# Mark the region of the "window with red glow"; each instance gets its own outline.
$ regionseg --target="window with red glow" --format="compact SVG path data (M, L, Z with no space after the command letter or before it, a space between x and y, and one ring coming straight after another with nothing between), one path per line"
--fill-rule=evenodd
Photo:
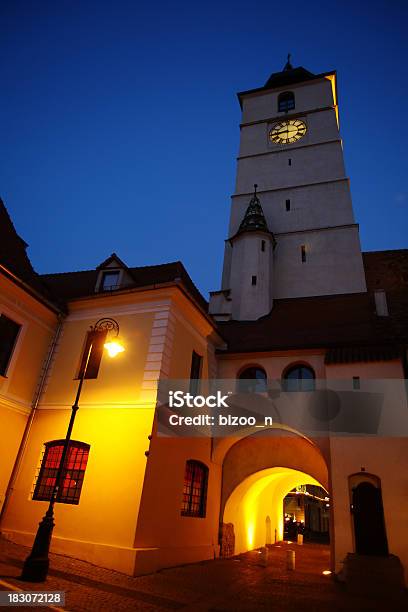
M207 493L208 467L198 461L190 460L186 462L186 463L181 514L185 516L201 517L205 517L206 511L206 497Z
M70 441L62 479L62 485L57 495L56 501L61 503L78 504L82 487L90 446L84 443L75 441ZM63 439L46 443L43 457L33 495L33 500L38 500L49 501L55 484L58 470L61 460L64 443Z

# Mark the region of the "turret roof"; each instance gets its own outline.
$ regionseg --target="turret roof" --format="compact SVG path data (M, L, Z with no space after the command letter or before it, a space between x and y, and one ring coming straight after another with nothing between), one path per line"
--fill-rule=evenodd
M272 232L269 230L260 201L257 195L257 184L254 184L254 193L250 201L243 219L239 227L238 231L231 239L245 232L251 231L255 231L267 233L273 236Z

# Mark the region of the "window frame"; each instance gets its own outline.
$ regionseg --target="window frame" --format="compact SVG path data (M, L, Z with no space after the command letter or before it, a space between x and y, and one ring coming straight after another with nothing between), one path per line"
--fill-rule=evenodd
M189 392L194 395L199 393L200 387L200 383L202 376L203 360L203 356L193 350L192 353L191 358L190 377Z
M262 366L255 364L251 365L248 365L242 368L239 372L237 379L237 393L266 393L267 391L268 378L265 370ZM258 378L255 376L243 376L247 373L252 371L254 372L258 371L263 373L264 378ZM239 382L243 380L251 380L255 381L254 385L252 389L247 386L245 387ZM261 390L256 388L261 381L264 383L264 388Z
M282 389L286 392L314 392L316 389L315 380L316 382L316 375L314 369L309 364L305 363L292 363L285 369L282 375ZM290 389L288 385L288 380L292 381L297 380L298 382L303 380L308 381L313 381L312 388L308 389L302 388L302 384L298 384L298 388L294 389ZM309 371L313 375L309 378L298 377L296 378L288 378L291 373L296 370L305 370Z
M62 482L65 483L69 475L69 482L67 486L63 486L58 493L55 502L73 505L79 504L89 457L90 445L86 443L70 439L66 462L67 467L63 470L63 475ZM36 478L32 495L32 501L50 501L59 467L62 455L65 440L53 440L45 443L41 461ZM53 449L62 449L57 451L54 466L47 466L47 460L52 456ZM79 456L80 466L76 468L74 467L69 467L69 461L73 459L74 466L78 463L78 454ZM69 489L75 477L75 484L74 491L69 491ZM48 485L46 483L47 479L54 481ZM71 454L71 449L77 452ZM84 467L81 466L84 459ZM68 491L64 496L64 490Z
M102 292L107 292L116 290L120 287L121 271L120 269L106 269L102 271L102 274L99 289ZM118 281L109 287L105 287L105 278L109 276L113 276L115 275Z
M283 91L278 96L278 112L284 112L286 113L290 111L295 109L295 94L291 91Z
M190 459L185 462L185 468L183 486L183 494L182 501L181 516L196 518L206 518L207 495L208 489L209 470L208 466L199 460ZM201 469L202 479L200 485L198 507L197 509L193 509L193 505L197 505L194 499L194 491L196 487L194 486L196 473ZM190 467L192 469L191 484L189 484L188 477L188 471ZM185 501L185 495L188 495L188 499ZM187 504L187 508L184 508L185 504ZM189 489L187 493L185 490Z

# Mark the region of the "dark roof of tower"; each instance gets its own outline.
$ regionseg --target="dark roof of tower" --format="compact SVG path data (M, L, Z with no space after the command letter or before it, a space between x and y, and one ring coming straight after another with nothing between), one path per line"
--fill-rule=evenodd
M307 70L303 67L298 67L296 68L286 68L280 72L272 73L268 80L267 80L263 88L267 89L289 85L309 80L315 79L317 75L314 74Z
M243 220L242 220L237 233L230 239L232 239L241 234L250 231L259 231L274 235L269 229L263 211L261 204L256 192L257 186L255 183L254 188L254 193L250 201L244 216Z

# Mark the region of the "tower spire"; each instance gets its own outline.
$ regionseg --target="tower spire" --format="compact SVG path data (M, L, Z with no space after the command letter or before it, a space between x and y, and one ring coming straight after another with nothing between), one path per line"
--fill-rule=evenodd
M288 53L287 57L287 61L284 67L283 71L288 71L293 69L293 67L290 60L291 60L291 53Z
M239 227L238 234L246 231L260 230L264 231L269 232L267 224L260 201L257 195L257 189L258 185L254 183L254 192L253 196L250 201L248 206L244 217Z

